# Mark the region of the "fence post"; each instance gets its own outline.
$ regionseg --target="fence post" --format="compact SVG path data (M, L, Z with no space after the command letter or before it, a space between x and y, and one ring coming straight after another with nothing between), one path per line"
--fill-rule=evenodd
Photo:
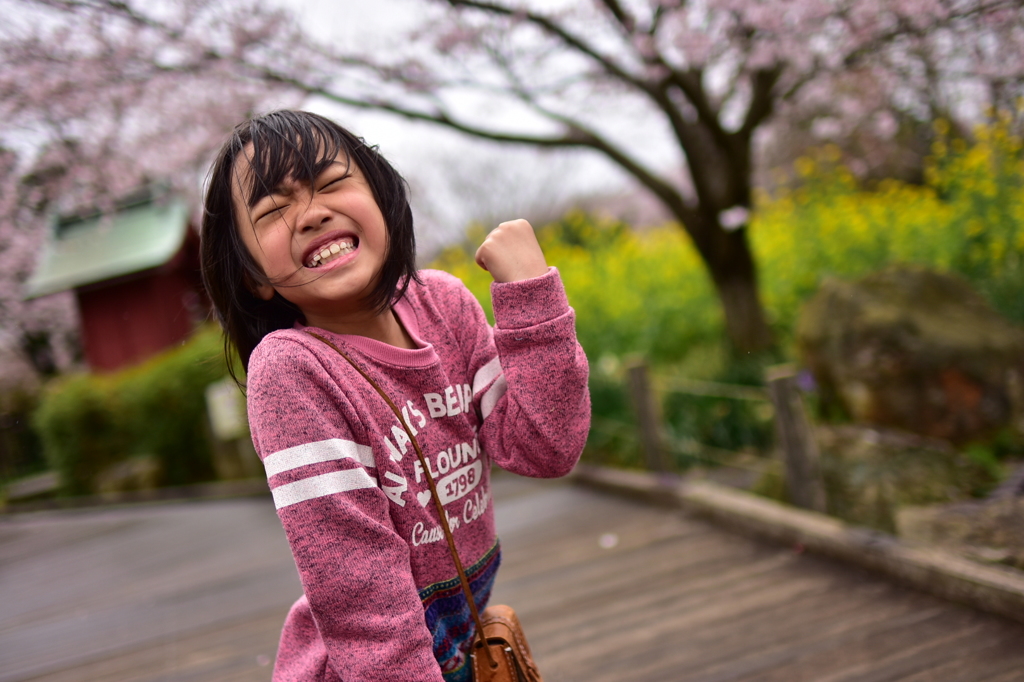
M782 365L767 369L766 378L770 398L774 407L775 417L774 421L778 444L784 463L786 485L791 502L796 506L821 512L826 512L826 497L820 469L819 452L796 381L796 369L790 365Z
M630 361L627 369L630 394L636 417L644 459L649 470L662 474L669 473L661 437L660 420L655 399L650 386L647 364L643 358L637 358Z

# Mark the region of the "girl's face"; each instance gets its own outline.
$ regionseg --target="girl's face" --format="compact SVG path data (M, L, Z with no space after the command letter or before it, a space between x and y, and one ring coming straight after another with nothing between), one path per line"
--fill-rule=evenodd
M268 301L275 291L300 308L310 325L323 326L320 322L356 313L369 312L363 302L375 284L387 253L388 238L385 221L362 171L342 154L318 176L312 186L289 178L249 208L242 189L250 171L251 146L236 160L232 195L240 236L254 259L272 284L258 284L256 294Z

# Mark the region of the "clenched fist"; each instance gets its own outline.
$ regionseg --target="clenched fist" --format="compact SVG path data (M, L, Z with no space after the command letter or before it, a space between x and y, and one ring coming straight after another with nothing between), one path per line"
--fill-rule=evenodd
M522 218L502 223L490 232L477 251L475 258L478 265L489 272L496 282L513 282L541 276L547 273L548 266L531 224Z

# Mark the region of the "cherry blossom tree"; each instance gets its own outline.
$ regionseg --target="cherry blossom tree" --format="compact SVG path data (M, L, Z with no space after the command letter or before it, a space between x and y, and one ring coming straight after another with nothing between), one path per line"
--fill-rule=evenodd
M118 198L153 182L168 187L197 206L202 178L214 150L234 124L252 110L279 98L282 104L297 104L300 96L293 91L241 79L221 60L202 61L202 53L211 43L227 53L261 42L274 13L203 16L200 3L181 7L163 20L174 20L177 32L96 11L97 7L49 6L44 3L6 3L10 20L0 26L0 194L0 355L4 374L12 384L31 383L31 367L41 376L71 366L76 358L76 311L72 293L63 293L24 302L24 290L53 217L83 211L112 210ZM184 54L193 57L198 50L200 60L183 66ZM202 30L203 43L192 43L192 32Z
M595 0L551 6L524 0L421 0L415 27L372 49L315 40L285 10L269 8L255 0L155 4L122 0L21 0L47 12L48 21L5 41L0 89L0 113L44 127L79 158L92 158L96 166L86 171L67 165L66 186L93 187L81 172L109 183L125 168L124 183L158 172L181 171L202 157L208 133L246 107L265 108L272 93L290 93L429 122L484 139L538 147L587 149L604 156L655 196L693 240L721 300L728 334L738 351L768 348L773 339L757 291L757 268L745 233L761 135L777 119L813 112L801 125L835 137L868 118L883 141L894 125L885 112L924 121L937 114L958 116L964 102L1007 102L1020 92L1024 52L1021 0Z

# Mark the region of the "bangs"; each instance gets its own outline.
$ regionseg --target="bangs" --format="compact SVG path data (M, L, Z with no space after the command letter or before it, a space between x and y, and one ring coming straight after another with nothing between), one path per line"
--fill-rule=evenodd
M302 183L313 184L316 178L340 156L344 157L346 164L350 163L352 151L340 131L318 117L287 115L294 112L278 112L276 116L249 121L249 135L252 145L251 170L240 178L247 205L251 208L261 199L270 195L288 179ZM235 158L243 158L247 155L242 153Z

